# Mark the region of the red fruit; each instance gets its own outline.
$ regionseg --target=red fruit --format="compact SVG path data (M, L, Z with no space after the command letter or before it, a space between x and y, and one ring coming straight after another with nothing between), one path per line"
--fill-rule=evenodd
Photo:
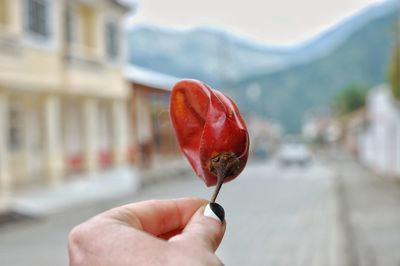
M249 136L244 122L237 107L232 100L216 90L212 89L202 82L195 80L181 80L173 87L170 104L170 113L173 125L176 131L177 136L181 149L185 155L198 176L203 179L207 186L212 186L218 183L227 182L237 177L244 168L248 158L249 142ZM221 178L221 182L217 181Z

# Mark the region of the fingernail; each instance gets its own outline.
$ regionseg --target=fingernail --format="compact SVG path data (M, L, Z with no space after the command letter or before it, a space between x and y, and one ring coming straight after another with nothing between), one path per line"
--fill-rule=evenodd
M210 203L205 207L204 214L206 216L215 219L221 222L223 222L225 218L225 212L222 206L216 203Z

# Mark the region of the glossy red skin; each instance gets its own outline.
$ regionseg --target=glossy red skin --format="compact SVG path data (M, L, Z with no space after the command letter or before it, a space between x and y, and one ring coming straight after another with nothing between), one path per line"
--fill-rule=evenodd
M214 186L217 182L217 177L209 169L209 159L223 152L234 152L239 159L239 170L234 175L225 177L224 182L228 182L238 176L245 166L248 158L249 142L249 138L246 126L241 116L237 107L230 98L224 96L221 92L212 89L200 81L194 80L181 80L173 87L170 102L170 115L182 151L199 177L203 179L207 186Z

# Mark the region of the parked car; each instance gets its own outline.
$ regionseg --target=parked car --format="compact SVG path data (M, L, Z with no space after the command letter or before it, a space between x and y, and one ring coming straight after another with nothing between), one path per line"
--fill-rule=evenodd
M278 158L281 164L286 166L293 165L299 165L304 166L311 162L311 152L309 148L303 143L299 142L291 142L282 144L278 157Z

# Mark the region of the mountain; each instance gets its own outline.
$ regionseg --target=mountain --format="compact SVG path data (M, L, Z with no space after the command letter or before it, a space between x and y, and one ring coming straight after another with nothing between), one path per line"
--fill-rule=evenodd
M132 28L129 35L130 51L130 62L136 65L179 77L197 78L209 83L214 86L218 86L222 78L230 80L238 80L244 77L244 73L252 73L256 69L262 69L268 71L274 70L289 63L287 63L292 57L292 53L288 50L277 48L269 48L247 41L222 30L208 27L201 27L186 31L171 30L148 25L140 25Z
M286 130L292 132L296 132L301 129L302 120L305 113L322 107L328 108L332 100L342 89L352 84L356 84L367 89L379 84L386 82L389 64L395 39L394 29L397 17L396 9L384 15L373 19L355 31L341 43L325 55L303 63L292 66L283 70L256 74L245 78L238 82L232 83L235 101L239 101L237 105L246 107L251 106L251 111L283 122ZM253 101L245 95L255 86L261 87L258 101Z
M303 115L308 110L328 105L334 95L347 85L354 83L368 87L384 82L392 46L394 42L394 27L396 19L396 12L400 5L400 0L391 0L377 3L366 8L327 31L308 41L292 47L273 47L250 41L228 32L208 27L202 27L191 30L180 31L147 25L134 26L129 32L130 54L130 63L142 67L179 77L200 79L223 90L236 100L240 108L249 113L254 113L281 121L287 130L294 132L300 129Z

